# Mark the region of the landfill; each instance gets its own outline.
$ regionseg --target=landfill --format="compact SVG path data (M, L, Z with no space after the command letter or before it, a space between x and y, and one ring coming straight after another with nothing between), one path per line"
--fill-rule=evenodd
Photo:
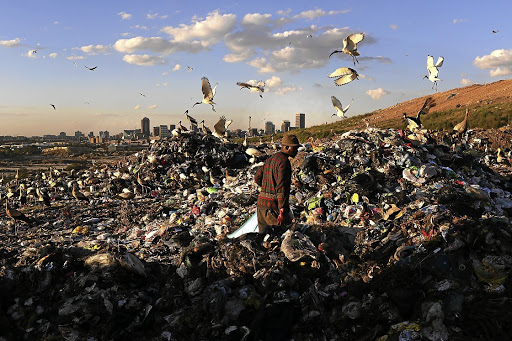
M28 222L12 219L3 212L0 216L0 340L403 340L512 340L512 283L509 275L512 263L510 130L504 132L500 154L482 131L470 130L463 136L453 136L448 132L414 133L393 129L368 128L305 143L292 161L292 186L290 202L295 219L293 225L274 228L266 234L250 233L233 238L228 237L255 214L258 188L253 179L256 169L280 147L268 142L252 145L262 153L249 155L243 145L200 134L182 134L152 143L151 147L120 160L73 172L52 168L33 177L0 183L1 199L28 217Z

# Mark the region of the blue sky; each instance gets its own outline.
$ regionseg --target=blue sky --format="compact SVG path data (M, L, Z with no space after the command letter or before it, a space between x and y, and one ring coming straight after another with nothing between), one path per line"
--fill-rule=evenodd
M0 19L0 135L35 135L82 132L108 130L112 135L126 129L139 128L142 117L149 117L153 126L186 121L182 113L188 109L191 116L211 127L222 114L233 121L231 128L248 129L248 117L252 116L252 127L263 128L265 121L270 120L279 127L282 120L290 120L294 126L295 112L306 113L306 126L336 121L330 98L333 94L345 105L354 101L346 115L350 117L393 105L409 99L433 93L431 81L425 79L427 54L445 58L439 73L438 91L442 91L477 83L487 83L509 78L512 72L511 19L512 4L507 1L493 1L490 9L482 1L447 1L443 3L411 1L215 1L82 1L4 1ZM364 31L365 39L358 45L359 63L354 66L350 56L340 53L328 58L331 52L342 47L342 41L348 34ZM206 103L192 107L193 103L201 100L201 77L208 77L213 87L217 82L216 113ZM360 75L360 79L339 87L326 75L341 67L354 67ZM266 81L263 99L246 89L240 90L235 82ZM94 72L85 68L96 66Z

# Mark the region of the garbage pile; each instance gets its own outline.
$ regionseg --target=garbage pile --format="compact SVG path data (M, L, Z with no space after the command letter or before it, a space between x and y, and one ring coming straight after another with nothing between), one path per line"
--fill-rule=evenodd
M29 218L29 224L0 215L0 339L79 340L403 340L512 340L512 285L509 275L512 263L510 155L504 149L502 158L487 149L475 132L454 139L439 131L437 137L408 135L401 131L370 128L350 131L330 139L305 143L292 163L293 172L291 206L296 221L290 226L274 229L265 235L247 234L237 238L227 237L255 213L258 189L253 180L257 167L276 150L273 144L254 146L262 155L248 154L244 145L224 142L212 136L182 134L153 144L150 148L117 162L69 172L52 169L35 177L0 184L0 196ZM48 207L41 198L45 193L51 199Z

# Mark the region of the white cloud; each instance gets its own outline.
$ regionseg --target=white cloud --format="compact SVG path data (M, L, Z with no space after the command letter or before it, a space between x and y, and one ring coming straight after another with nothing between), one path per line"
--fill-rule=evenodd
M142 106L141 105L137 105L133 107L134 110L138 110L142 108Z
M277 12L279 15L286 16L290 14L292 10L291 9L291 8L286 9L288 10L278 10Z
M83 60L87 58L84 56L69 56L67 57L66 58L66 59L71 60Z
M129 55L125 55L122 60L128 63L142 66L164 65L167 64L167 60L161 57L157 56L151 56L146 54L144 55L138 55L133 54Z
M153 14L149 13L146 16L146 18L151 20L154 19L158 18L163 19L165 19L169 16L167 15L160 15L157 13Z
M390 93L388 91L381 89L383 88L379 88L377 89L369 90L365 93L368 95L373 99L376 100L378 100L383 96Z
M296 18L303 18L311 20L328 15L333 15L350 12L350 10L332 11L327 12L321 9L315 9L317 10L312 10L304 11L293 17Z
M126 20L131 19L132 15L128 13L124 12L118 12L120 13L116 13L121 17L122 20Z
M181 69L181 65L180 64L176 64L173 68L172 71L177 71Z
M148 30L148 27L146 26L137 24L137 25L132 26L129 28L133 28L143 30Z
M56 53L50 53L49 56L51 58L56 58L58 54Z
M94 55L98 53L105 53L109 51L110 49L110 47L109 46L101 45L94 45L90 44L92 45L83 46L79 48L73 48L75 49L79 49L84 52L91 55Z
M274 92L278 95L282 96L290 92L301 91L302 89L303 88L298 88L294 85L290 85L288 86L276 89Z
M457 24L462 23L467 21L467 19L453 19L452 22L453 24Z
M131 33L126 32L122 32L124 33L121 33L121 36L126 37L131 35Z
M475 66L481 69L490 69L490 76L493 77L508 75L511 73L512 65L512 49L507 50L503 49L499 49L491 52L491 54L482 56L482 57L477 56L473 62Z
M266 25L270 23L271 23L271 14L250 13L247 13L243 18L241 22L242 25L246 24L255 25L260 25L258 26Z
M15 47L20 46L21 42L20 38L14 38L16 39L8 40L0 40L0 46L7 47Z
M391 27L390 28L393 30L397 30L399 26L394 24L393 24L389 26Z
M490 70L490 75L491 77L495 77L504 76L512 74L512 70L508 67L499 68L501 67L499 67L495 70Z
M460 81L460 84L463 85L468 85L472 83L472 81L471 80L466 78L462 78Z
M280 77L276 76L272 76L272 77L266 80L265 83L266 87L268 88L272 88L280 86L282 83L282 81Z
M155 86L158 87L164 87L168 86L168 83L166 82L164 83L156 83Z
M190 43L198 40L203 47L208 47L217 43L228 33L232 31L236 23L236 14L225 14L221 15L217 10L208 14L208 15L203 21L195 21L190 25L181 24L179 27L166 26L161 31L166 33L173 37L176 42L185 42Z
M38 58L37 53L35 50L29 50L26 54L25 56L29 58Z
M60 22L58 21L54 21L53 24L56 25L60 24Z
M149 50L158 53L163 53L167 54L185 51L192 53L196 53L204 49L198 41L187 43L170 41L160 37L151 37L147 38L139 36L128 39L119 39L114 45L115 50L122 53L131 53L140 50Z
M148 109L154 109L158 108L158 105L154 104L149 106L148 105Z

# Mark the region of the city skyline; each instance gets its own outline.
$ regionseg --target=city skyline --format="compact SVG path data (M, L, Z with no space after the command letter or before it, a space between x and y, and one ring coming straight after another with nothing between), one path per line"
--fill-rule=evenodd
M250 115L253 127L263 128L266 121L281 122L283 116L290 117L298 112L308 113L308 126L337 121L330 98L335 95L344 106L354 100L345 116L359 115L433 93L432 82L425 78L427 55L445 58L439 72L438 91L445 91L467 85L487 83L510 77L512 70L511 25L508 15L512 5L505 1L493 1L493 10L483 10L480 1L454 1L445 3L434 15L430 3L402 1L391 2L371 1L324 1L318 4L301 1L272 2L264 0L257 3L228 1L200 4L186 2L176 3L160 0L149 2L115 0L107 2L92 1L88 3L94 10L94 19L80 5L59 0L48 2L30 0L22 2L8 2L0 15L0 56L3 62L0 66L0 119L0 135L26 136L76 130L89 131L134 129L144 116L153 116L154 126L183 120L185 109L196 119L211 127L222 115L234 121L230 129L247 129ZM365 33L364 40L358 44L358 63L354 63L351 56L343 53L329 54L342 48L342 40L351 33ZM342 66L356 69L360 78L339 87L327 75ZM218 85L214 100L216 112L208 105L192 105L202 99L201 77L207 77L212 86ZM260 95L235 83L265 81L265 91Z

